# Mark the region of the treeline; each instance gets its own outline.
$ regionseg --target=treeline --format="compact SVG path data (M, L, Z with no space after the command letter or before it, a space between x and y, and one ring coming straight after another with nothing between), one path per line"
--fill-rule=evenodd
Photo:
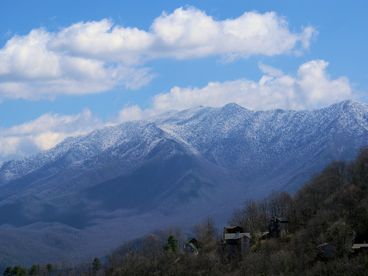
M274 194L263 201L249 201L241 208L235 211L228 224L239 226L251 234L249 248L241 253L229 255L223 243L221 234L210 218L194 227L193 236L198 242L198 251L183 250L186 241L179 230L171 230L146 237L138 241L127 243L112 253L102 265L94 266L92 261L86 270L79 268L71 269L64 274L107 275L368 275L368 249L353 249L353 244L363 244L368 241L368 149L363 149L355 161L348 163L334 162L307 184L294 196L284 193ZM271 237L265 238L264 233L269 230L269 221L275 217L286 217L288 221L286 234L278 238Z
M27 268L19 265L13 266L9 266L3 269L3 276L36 276L43 275L41 276L60 275L106 275L102 269L102 263L99 258L95 258L89 263L79 264L79 265L72 267L65 264L60 265L47 263L49 264L44 264L46 265L35 264Z

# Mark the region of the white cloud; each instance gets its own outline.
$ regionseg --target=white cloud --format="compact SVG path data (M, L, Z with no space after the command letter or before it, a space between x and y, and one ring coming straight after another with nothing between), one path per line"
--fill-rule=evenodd
M116 119L117 122L128 121L143 120L151 115L149 113L151 109L147 109L146 111L143 111L139 106L135 105L131 106L129 106L122 109L119 113L117 118ZM151 114L154 115L154 113Z
M23 157L40 151L49 149L56 145L67 137L85 134L99 127L103 126L103 122L94 116L88 109L79 114L73 115L44 114L35 120L8 128L0 129L0 161Z
M111 20L104 19L100 21L82 22L74 24L62 30L54 35L54 39L50 44L50 48L57 50L61 50L77 56L85 57L116 62L118 61L130 64L138 62L139 57L152 47L154 38L153 35L145 31L134 28L125 27L114 25Z
M322 107L343 100L354 98L355 96L350 85L349 80L345 77L339 77L335 79L331 79L326 71L328 63L322 60L312 60L301 65L298 70L295 76L288 75L277 69L264 64L260 64L260 69L265 74L257 81L243 79L221 82L210 82L205 87L199 88L190 88L174 87L169 92L156 95L153 99L151 107L143 110L136 106L124 108L120 113L120 119L123 121L146 118L167 111L175 109L180 110L202 105L207 106L219 107L229 103L236 103L250 109L257 110L264 110L280 108L287 109L312 109Z
M273 12L264 13L248 12L234 19L218 20L195 8L179 8L169 14L164 13L154 20L149 30L114 25L111 20L104 19L100 21L80 22L55 32L49 32L43 29L34 29L28 35L11 37L0 51L0 97L32 99L54 97L59 94L82 94L103 92L118 86L124 86L131 89L138 88L146 84L152 79L153 75L144 65L148 60L163 58L186 59L218 55L228 60L253 55L263 55L270 56L288 53L298 52L309 47L311 39L316 32L312 27L303 28L299 33L290 31L286 20Z
M0 49L0 95L13 98L28 98L53 97L58 94L75 94L94 93L107 90L119 85L124 85L130 88L134 88L147 83L150 79L150 75L148 69L140 68L128 67L121 65L111 65L96 59L89 59L78 56L67 55L61 52L56 52L49 48L49 44L53 39L53 35L43 30L38 29L32 31L29 35L22 37L15 36L7 42L4 48Z
M211 55L221 55L229 59L245 57L252 55L261 55L272 56L290 52L298 47L298 42L303 49L307 49L315 31L312 27L306 27L299 33L294 33L289 30L286 20L273 12L269 12L262 14L255 12L247 12L236 18L223 20L217 20L201 11L193 8L186 9L180 8L169 14L164 13L154 21L151 29L158 42L155 48L157 56L171 56L177 58L199 57Z
M304 92L304 96L300 100L307 106L316 107L339 101L348 98L352 97L352 90L349 81L346 77L340 77L336 79L332 80L329 77L326 72L327 65L329 64L325 61L321 60L317 60L306 63L299 67L298 72L298 85L300 90Z

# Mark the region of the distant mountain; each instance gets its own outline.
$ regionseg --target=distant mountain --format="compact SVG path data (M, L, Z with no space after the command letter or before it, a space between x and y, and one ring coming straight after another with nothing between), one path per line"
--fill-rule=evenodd
M190 226L209 213L219 222L223 222L230 212L246 199L265 197L271 192L283 190L294 192L314 174L320 171L333 160L349 160L354 158L361 147L368 145L368 105L356 102L346 101L319 110L309 111L287 111L283 110L251 111L235 104L229 104L221 108L202 107L161 115L149 121L137 121L97 130L85 136L67 139L52 149L23 160L4 162L0 169L0 256L6 261L38 262L82 259L103 254L123 241L169 225Z

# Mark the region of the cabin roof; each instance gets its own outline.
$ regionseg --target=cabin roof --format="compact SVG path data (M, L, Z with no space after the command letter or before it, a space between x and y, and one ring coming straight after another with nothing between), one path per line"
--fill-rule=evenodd
M283 223L288 223L289 221L287 218L283 217L273 217L273 219L272 220L276 222Z
M251 234L249 233L225 233L224 235L224 239L227 240L236 240L240 239L245 238L251 239Z
M243 228L239 226L227 226L225 227L224 228L224 233L239 233L244 232Z
M366 243L362 243L364 244L354 244L352 245L352 249L356 249L367 248L368 250L368 244Z

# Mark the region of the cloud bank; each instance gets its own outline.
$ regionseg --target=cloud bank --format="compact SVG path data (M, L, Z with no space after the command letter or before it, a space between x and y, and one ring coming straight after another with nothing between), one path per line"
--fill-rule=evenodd
M43 150L46 150L51 148L63 140L67 137L85 134L95 129L104 125L102 121L91 113L89 110L85 110L78 114L72 115L45 114L34 120L26 123L7 128L0 129L0 162L6 160L25 157Z
M151 60L169 58L178 60L218 56L229 61L254 55L270 56L296 53L308 48L316 31L310 26L302 28L299 33L291 31L285 18L273 12L262 13L247 12L236 18L218 20L195 8L179 8L171 13L163 13L154 20L149 30L143 30L133 27L120 26L107 19L98 21L80 22L54 32L49 32L44 29L34 29L28 35L11 37L0 50L0 98L16 98L31 99L56 97L59 93L72 95L104 92L116 87L138 88L148 83L155 75L144 65Z

